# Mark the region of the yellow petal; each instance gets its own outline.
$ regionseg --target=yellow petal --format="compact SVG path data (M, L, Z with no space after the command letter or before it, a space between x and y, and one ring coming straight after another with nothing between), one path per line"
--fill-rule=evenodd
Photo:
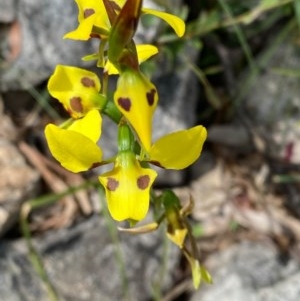
M86 116L81 119L74 121L72 125L68 127L68 130L71 130L81 134L85 136L95 143L99 140L101 133L102 118L98 110L92 110L86 114Z
M152 123L152 119L158 100L158 95L155 87L142 73L131 70L127 70L120 75L117 85L117 89L114 95L114 99L115 103L121 112L130 123L136 132L144 148L149 152L151 145Z
M154 55L158 53L158 48L152 45L148 44L141 44L136 46L139 64L141 64L145 61L147 60ZM119 74L119 72L115 66L108 60L104 68L105 72L108 72L109 75L115 74Z
M73 118L79 118L85 115L89 111L94 108L98 108L100 106L97 102L99 98L100 82L96 74L87 70L71 66L57 65L55 70L48 82L48 89L50 94L61 102L66 110L70 113Z
M81 40L85 41L89 39L91 34L94 23L95 23L96 15L92 16L90 16L90 17L80 22L77 28L76 29L65 34L63 38L66 39Z
M197 160L200 155L204 142L207 136L207 130L202 126L197 126L190 129L186 130L179 131L162 137L153 144L150 151L150 160L154 163L158 163L162 167L170 169L182 169L187 167Z
M201 283L202 277L201 268L200 264L198 260L193 258L193 259L190 263L192 271L193 284L195 289L198 289Z
M88 40L93 34L97 35L96 28L97 26L100 30L100 32L107 32L107 36L110 26L110 25L106 11L104 5L102 1L94 0L74 0L77 4L79 12L78 13L78 18L79 24L77 28L69 33L65 34L64 38L67 38L77 40Z
M85 171L89 169L102 160L102 152L100 148L92 141L87 137L77 132L69 130L62 129L52 124L48 124L45 129L45 134L48 144L50 150L54 158L59 161L62 166L71 171L76 173L77 172Z
M180 228L176 229L172 232L168 231L167 233L167 237L175 244L180 248L182 248L187 234L187 229L185 228Z
M185 29L185 25L184 21L180 18L174 15L156 10L151 9L147 8L142 8L142 12L145 14L151 14L156 16L162 19L170 25L174 30L176 34L180 37L181 37L184 35Z
M104 68L104 72L106 72L110 75L114 75L119 74L119 72L117 68L108 60L107 61Z
M209 272L202 266L201 267L201 276L204 281L210 284L214 281L213 280Z
M154 55L158 53L158 48L155 46L148 44L139 44L141 45L136 45L136 47L138 58L139 64L140 64L147 60Z
M130 219L136 221L142 220L146 215L148 211L150 199L150 188L157 175L156 171L146 168L142 168L136 160L131 158L129 162L118 157L115 166L113 170L102 175L99 178L100 183L104 186L106 193L106 197L110 214L117 221L121 221ZM123 160L123 163L119 162Z
M112 1L115 2L121 9L123 7L126 1L127 0L116 0Z

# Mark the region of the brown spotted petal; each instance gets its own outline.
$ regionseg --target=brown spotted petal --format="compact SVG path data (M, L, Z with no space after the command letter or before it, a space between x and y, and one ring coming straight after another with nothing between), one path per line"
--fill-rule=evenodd
M116 91L114 95L114 100L116 105L129 122L136 132L144 148L149 151L151 146L152 122L153 114L156 108L158 100L158 95L155 87L142 73L131 70L127 70L122 72L119 78Z
M130 152L121 152L117 157L114 168L110 171L100 176L99 179L100 183L104 186L106 193L106 197L110 213L113 218L118 221L128 220L140 221L145 217L148 211L150 198L150 189L157 175L157 174L154 170L147 168L142 168L136 159L134 154Z
M48 82L48 88L49 92L54 98L58 99L73 118L80 118L84 116L93 109L100 109L104 98L99 93L101 87L99 79L95 73L80 68L69 66L57 65L55 70Z
M87 40L91 37L97 37L104 38L108 36L110 28L110 23L102 0L75 0L78 7L78 19L79 23L77 28L65 34L64 38L76 40Z

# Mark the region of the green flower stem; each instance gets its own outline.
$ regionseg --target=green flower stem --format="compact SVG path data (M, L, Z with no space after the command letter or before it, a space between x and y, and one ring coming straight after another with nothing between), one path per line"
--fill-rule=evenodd
M130 128L126 123L119 125L118 136L118 151L120 152L124 152L133 151L134 147L134 137Z
M122 117L122 113L120 112L116 106L113 101L107 101L106 105L105 106L102 110L102 112L106 114L109 117L116 123L119 124L119 121L120 123Z
M106 93L106 88L104 88L103 91L105 93L101 94L95 94L94 99L95 103L97 103L97 107L105 114L116 123L118 124L120 121L122 117L122 114L118 109L111 98L110 100L110 97L106 96L104 96ZM104 87L105 87L105 85L103 85Z

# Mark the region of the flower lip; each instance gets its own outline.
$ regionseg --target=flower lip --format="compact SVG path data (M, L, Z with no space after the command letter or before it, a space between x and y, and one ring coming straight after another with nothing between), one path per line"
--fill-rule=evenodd
M101 175L99 178L100 183L105 187L106 197L108 204L108 208L112 217L118 221L129 220L140 221L145 217L148 211L150 199L150 189L157 175L155 171L151 169L141 167L140 164L135 157L134 153L130 151L123 151L117 156L113 170Z

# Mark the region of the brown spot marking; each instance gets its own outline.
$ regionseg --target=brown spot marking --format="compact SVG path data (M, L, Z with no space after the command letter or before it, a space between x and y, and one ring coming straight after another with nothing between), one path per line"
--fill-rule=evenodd
M131 100L129 98L125 98L121 97L118 99L118 103L125 111L129 112L131 107Z
M83 86L88 87L95 87L96 85L94 80L88 77L83 77L82 79L81 77L81 82Z
M70 106L72 110L77 112L82 113L83 111L82 101L80 97L72 97L70 100Z
M95 14L95 10L92 8L88 8L84 10L84 19L85 19L94 14Z
M148 101L149 106L152 106L154 102L155 98L156 91L155 89L151 89L151 91L146 93L147 103Z
M119 180L118 182L117 180L113 178L108 178L107 187L107 189L110 191L114 191L118 188L119 184Z
M150 177L147 175L143 175L145 176L140 176L137 180L137 184L138 188L142 190L146 189L149 185L150 181Z

